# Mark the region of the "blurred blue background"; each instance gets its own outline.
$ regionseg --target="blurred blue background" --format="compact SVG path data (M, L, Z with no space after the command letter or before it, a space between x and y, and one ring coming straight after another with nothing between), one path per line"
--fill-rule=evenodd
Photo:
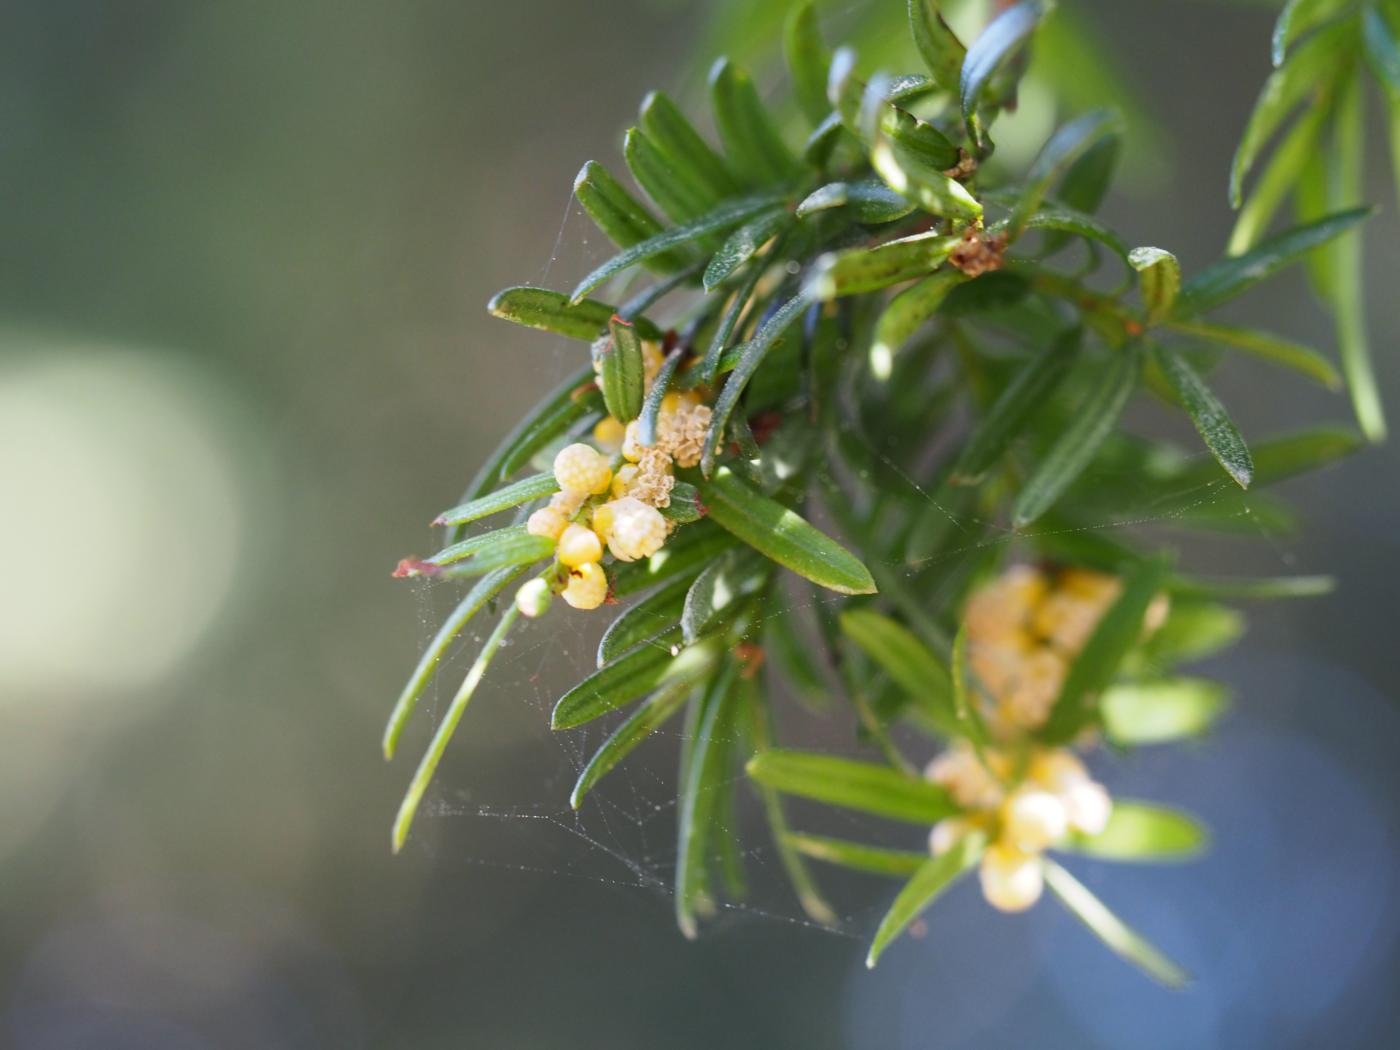
M568 284L607 249L569 199L572 174L591 156L616 165L620 135L646 88L686 89L710 57L696 40L759 38L738 2L723 30L703 3L521 1L516 3L43 0L0 9L0 1043L18 1050L369 1047L1373 1047L1391 1044L1396 1020L1400 717L1394 640L1400 501L1394 450L1376 450L1290 488L1308 512L1302 535L1197 545L1187 562L1213 570L1336 573L1341 588L1329 598L1253 609L1246 641L1209 669L1236 689L1236 706L1209 742L1119 758L1099 766L1111 789L1193 808L1215 828L1215 849L1199 864L1158 869L1075 865L1083 880L1199 976L1186 992L1164 992L1118 961L1049 902L1018 918L995 915L964 885L869 974L863 945L894 889L881 881L823 871L846 922L836 935L801 922L754 827L754 897L689 944L674 930L667 893L673 741L654 743L577 823L564 800L589 737L550 738L544 715L559 686L590 661L590 625L527 632L502 657L464 724L408 851L391 859L387 832L413 759L382 763L377 740L388 706L451 596L390 581L395 558L431 547L427 525L544 385L577 364L578 347L491 321L483 303L508 283ZM1217 255L1230 228L1224 173L1267 63L1269 5L1065 1L1064 13L1092 26L1142 100L1135 183L1106 210L1133 243L1166 245L1195 267ZM1400 414L1395 197L1378 122L1370 198L1386 207L1368 237L1373 325L1392 412ZM1248 435L1347 413L1343 400L1230 365L1220 383ZM1241 303L1235 315L1330 347L1330 333L1297 273ZM786 712L794 731L840 748L851 726ZM851 25L859 10L832 4L831 24ZM406 752L427 738L422 716Z

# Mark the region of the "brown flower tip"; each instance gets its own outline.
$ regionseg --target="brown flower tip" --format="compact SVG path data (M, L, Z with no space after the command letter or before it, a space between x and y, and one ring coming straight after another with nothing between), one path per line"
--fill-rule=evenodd
M400 560L392 574L392 578L416 578L422 576L434 576L441 570L438 565L413 557L408 557Z
M988 236L980 230L969 228L963 235L962 241L949 253L948 263L972 278L1001 268L1007 241L1005 234Z

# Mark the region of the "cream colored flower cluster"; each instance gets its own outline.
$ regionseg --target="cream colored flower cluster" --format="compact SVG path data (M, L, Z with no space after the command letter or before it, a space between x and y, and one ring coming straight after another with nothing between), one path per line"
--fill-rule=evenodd
M987 726L1002 740L1043 726L1060 691L1069 667L1094 631L1100 619L1121 593L1122 584L1116 577L1084 568L1067 568L1051 573L1024 564L1011 568L972 596L965 611L969 666L985 699ZM1159 626L1166 613L1166 597L1160 595L1148 612L1146 628L1152 630Z
M608 581L600 562L605 548L616 560L628 562L649 557L662 547L673 526L659 511L670 505L675 466L687 467L697 465L711 421L711 411L697 392L669 393L663 398L657 418L655 445L643 447L637 439L638 425L635 420L625 425L608 415L593 428L594 445L575 443L561 449L554 459L553 471L560 488L547 505L531 514L526 525L528 533L556 540L556 561L567 573L560 592L566 603L577 609L595 609L607 599ZM548 605L548 584L532 580L517 592L517 605L526 616L538 616ZM646 387L649 391L662 364L661 350L652 342L643 345ZM623 461L614 472L614 456L620 452Z
M969 813L940 821L930 832L929 849L936 856L951 848L961 837L974 829L988 834L990 842L982 857L979 874L983 895L992 906L1003 911L1021 911L1035 904L1043 890L1042 853L1075 832L1093 835L1105 830L1113 806L1105 787L1090 778L1083 764L1069 749L1035 749L1019 761L1004 751L983 750L980 754L967 742L959 742L928 765L926 778L944 787Z

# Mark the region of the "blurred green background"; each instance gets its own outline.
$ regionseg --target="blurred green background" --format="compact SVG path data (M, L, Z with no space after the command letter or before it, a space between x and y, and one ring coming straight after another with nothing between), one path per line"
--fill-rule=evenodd
M973 895L956 895L872 975L862 969L863 945L892 887L836 874L827 879L847 921L837 935L802 924L756 839L753 904L724 915L693 945L675 933L667 897L671 745L656 746L577 823L564 801L586 739L550 739L544 714L557 687L590 661L592 623L532 630L506 652L469 714L406 854L390 859L387 829L430 719L422 715L403 758L387 767L377 753L382 718L451 595L389 580L396 558L432 548L426 521L452 501L500 432L577 360L578 347L491 321L483 303L508 283L568 284L608 249L570 201L571 177L586 158L616 163L620 134L646 88L693 86L714 10L683 2L563 2L33 0L0 9L0 1045L23 1049L241 1047L1379 1047L1395 1025L1397 834L1395 595L1400 500L1394 451L1378 450L1295 487L1310 521L1303 535L1199 546L1198 567L1337 573L1342 589L1329 599L1257 610L1242 648L1213 669L1238 689L1236 709L1211 743L1111 762L1109 785L1191 806L1216 826L1215 852L1190 869L1084 871L1085 879L1202 977L1176 996L1149 986L1047 905L1014 920L990 914ZM1107 209L1133 243L1168 245L1195 267L1218 253L1229 229L1224 172L1267 63L1268 6L1216 3L1063 3L1097 32L1139 92L1156 131L1141 134L1137 186ZM1369 234L1373 327L1393 414L1400 409L1395 199L1378 128L1371 198L1388 207ZM1247 434L1346 415L1345 403L1275 376L1227 367L1222 385ZM1241 305L1237 315L1330 347L1329 328L1295 274ZM795 731L839 748L851 726L789 716ZM761 28L734 2L729 37L748 42ZM851 24L858 9L836 4L832 24Z

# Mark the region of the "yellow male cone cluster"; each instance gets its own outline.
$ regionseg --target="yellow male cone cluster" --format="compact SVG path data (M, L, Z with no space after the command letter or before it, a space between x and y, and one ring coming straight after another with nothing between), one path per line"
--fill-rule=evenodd
M969 666L988 701L987 723L994 735L1002 739L1042 727L1060 692L1068 669L1122 589L1121 581L1110 575L1075 567L1049 573L1029 565L1014 566L970 597L965 613ZM1165 596L1158 597L1147 615L1147 629L1159 626L1166 612Z
M960 741L929 764L926 777L944 787L969 813L940 821L930 831L929 848L935 856L947 851L969 830L985 830L992 840L982 858L979 875L984 898L996 909L1009 912L1025 910L1038 900L1043 890L1042 852L1062 841L1072 831L1095 835L1103 830L1111 813L1111 799L1102 785L1092 780L1080 760L1066 749L1038 749L1031 753L1019 782L1010 782L1014 762L1008 754L991 749L979 754L971 745Z
M560 491L527 518L527 533L555 540L557 564L568 574L560 577L562 599L576 609L592 609L606 602L610 586L601 562L605 550L619 561L630 562L649 557L663 547L672 525L659 510L668 506L675 483L674 468L697 465L710 426L711 410L696 391L668 393L662 401L657 418L655 445L640 444L637 420L625 425L609 415L595 425L592 436L595 446L581 442L568 445L556 454L552 469ZM525 616L539 616L549 605L539 590L544 581L530 581L517 592L517 605ZM648 342L643 348L646 386L649 390L664 360L659 347ZM610 457L620 452L624 461L615 472Z
M1068 568L1053 572L1023 565L1012 567L971 596L964 613L969 665L994 746L979 749L961 740L928 764L925 777L943 787L966 813L937 823L930 833L929 848L936 855L947 851L969 830L985 831L991 841L981 860L980 881L985 899L1001 911L1020 911L1033 905L1043 891L1042 853L1075 832L1093 835L1105 829L1113 806L1107 790L1089 776L1082 762L1067 748L1047 749L1031 745L1029 734L1044 725L1062 688L1067 671L1123 588L1118 578L1082 568ZM1147 613L1147 630L1158 627L1166 613L1165 597L1159 597Z

